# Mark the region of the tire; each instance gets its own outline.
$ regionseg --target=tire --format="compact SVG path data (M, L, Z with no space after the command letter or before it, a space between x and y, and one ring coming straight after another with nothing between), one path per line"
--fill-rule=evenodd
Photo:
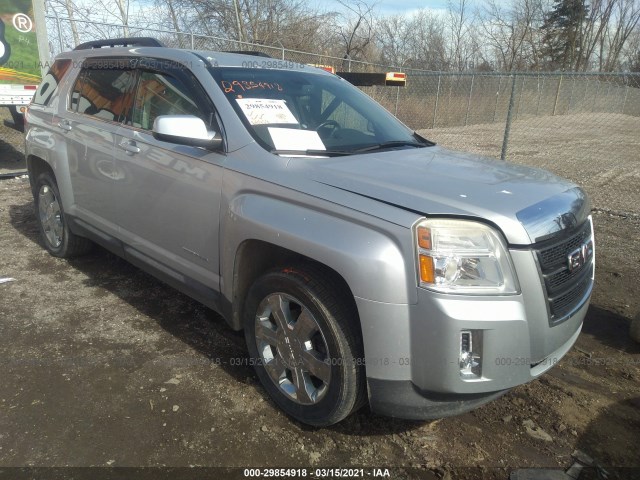
M289 415L303 423L318 427L334 424L342 420L365 402L366 397L363 349L354 300L335 288L336 283L324 269L313 266L304 266L297 268L284 268L269 272L258 279L249 290L244 316L245 336L250 356L260 381L275 403Z
M34 191L35 209L40 233L46 249L54 256L64 258L79 256L89 251L93 245L89 239L75 235L70 229L66 221L59 191L54 178L49 172L42 172L36 179Z

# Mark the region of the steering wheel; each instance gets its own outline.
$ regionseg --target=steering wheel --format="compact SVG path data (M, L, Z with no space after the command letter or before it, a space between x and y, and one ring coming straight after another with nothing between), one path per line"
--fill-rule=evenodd
M321 129L330 127L332 129L329 135L330 136L331 136L338 130L342 128L340 124L336 121L331 119L323 122L315 129L318 133Z

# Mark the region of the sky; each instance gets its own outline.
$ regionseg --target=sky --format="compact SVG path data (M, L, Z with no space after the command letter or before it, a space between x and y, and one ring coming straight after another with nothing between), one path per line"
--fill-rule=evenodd
M432 11L437 14L442 13L447 9L448 0L360 0L369 5L374 4L374 14L377 16L384 16L397 14L408 15L423 9L427 9ZM310 0L308 3L310 8L317 8L322 11L348 12L348 10L337 0ZM135 18L144 15L144 10L150 7L153 2L150 0L130 0L130 13L133 23L135 23ZM75 3L84 6L89 6L95 3L95 0L75 0ZM469 0L469 6L471 7L482 0ZM342 0L348 2L356 3L357 0ZM66 12L58 9L63 16L66 16Z
M372 0L365 0L368 4L375 3L375 13L385 15L406 14L423 9L436 10L443 10L447 8L447 0ZM321 7L329 10L340 11L345 9L337 0L319 1Z
M400 14L407 15L422 9L427 9L435 11L443 11L447 9L448 0L361 0L365 3L370 4L374 4L374 11L376 15L389 15ZM310 7L320 8L320 10L341 12L347 10L339 1L335 0L309 0ZM130 0L130 13L135 14L145 10L145 8L153 3L151 0ZM75 3L84 6L88 6L93 4L95 0L75 0ZM471 0L468 5L472 5L481 0ZM342 1L349 2L350 0L344 0ZM356 0L351 0L355 3Z
M447 0L432 0L428 1L412 0L381 0L377 5L377 10L383 14L396 14L401 13L405 14L420 9L427 8L436 10L439 9L445 9L447 5Z

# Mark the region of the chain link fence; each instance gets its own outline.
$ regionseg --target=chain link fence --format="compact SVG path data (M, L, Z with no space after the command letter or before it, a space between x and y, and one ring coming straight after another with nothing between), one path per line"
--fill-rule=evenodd
M453 73L408 71L407 87L366 87L362 89L410 127L449 146L470 150L487 140L480 135L491 131L491 147L483 149L482 153L505 159L510 147L514 148L521 129L552 123L569 124L579 118L589 118L594 125L610 125L629 117L640 117L640 74L536 73ZM450 145L454 135L460 135L454 145ZM467 134L471 131L479 133L474 137ZM563 117L559 122L556 117Z
M406 87L360 87L368 94L413 129L445 146L512 161L537 161L534 154L542 146L557 143L562 153L554 156L564 157L568 154L587 157L597 151L613 159L623 156L636 158L640 152L635 139L640 128L640 74L628 73L453 73L403 69L399 66L388 66L292 50L281 47L247 43L220 37L105 23L74 20L78 42L126 36L152 36L171 47L204 50L261 52L272 57L301 63L333 66L338 71L367 72L406 71L408 78ZM51 51L55 54L75 47L71 21L65 18L46 16ZM590 142L579 140L588 132ZM619 136L629 130L629 135Z
M26 168L26 164L24 158L24 134L12 128L13 120L7 108L0 108L0 180L4 176L16 172L24 172Z

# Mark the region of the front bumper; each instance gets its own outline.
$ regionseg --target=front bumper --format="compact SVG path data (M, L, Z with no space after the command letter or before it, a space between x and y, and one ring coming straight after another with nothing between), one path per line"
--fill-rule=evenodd
M387 304L356 298L362 325L370 404L374 411L402 418L437 418L464 412L496 398L511 388L535 379L557 363L577 340L588 306L588 296L562 323L550 325L544 289L533 253L515 250L511 252L523 294L501 297L449 295L418 289L418 302L414 305ZM482 333L481 375L476 378L463 377L460 370L460 332L474 330Z
M505 394L508 390L486 393L460 395L456 394L441 394L420 391L411 381L400 381L368 379L368 385L370 396L370 407L374 412L391 417L412 420L420 420L435 419L458 415L479 407Z
M414 420L435 419L461 414L483 405L495 399L508 392L510 388L495 391L471 393L444 393L422 390L410 380L384 380L367 377L370 407L373 411L387 416ZM535 378L545 372L559 361L575 342L580 332L580 328L560 349L542 362L530 368L528 378L520 383L525 383ZM522 370L515 365L504 365L505 368Z

